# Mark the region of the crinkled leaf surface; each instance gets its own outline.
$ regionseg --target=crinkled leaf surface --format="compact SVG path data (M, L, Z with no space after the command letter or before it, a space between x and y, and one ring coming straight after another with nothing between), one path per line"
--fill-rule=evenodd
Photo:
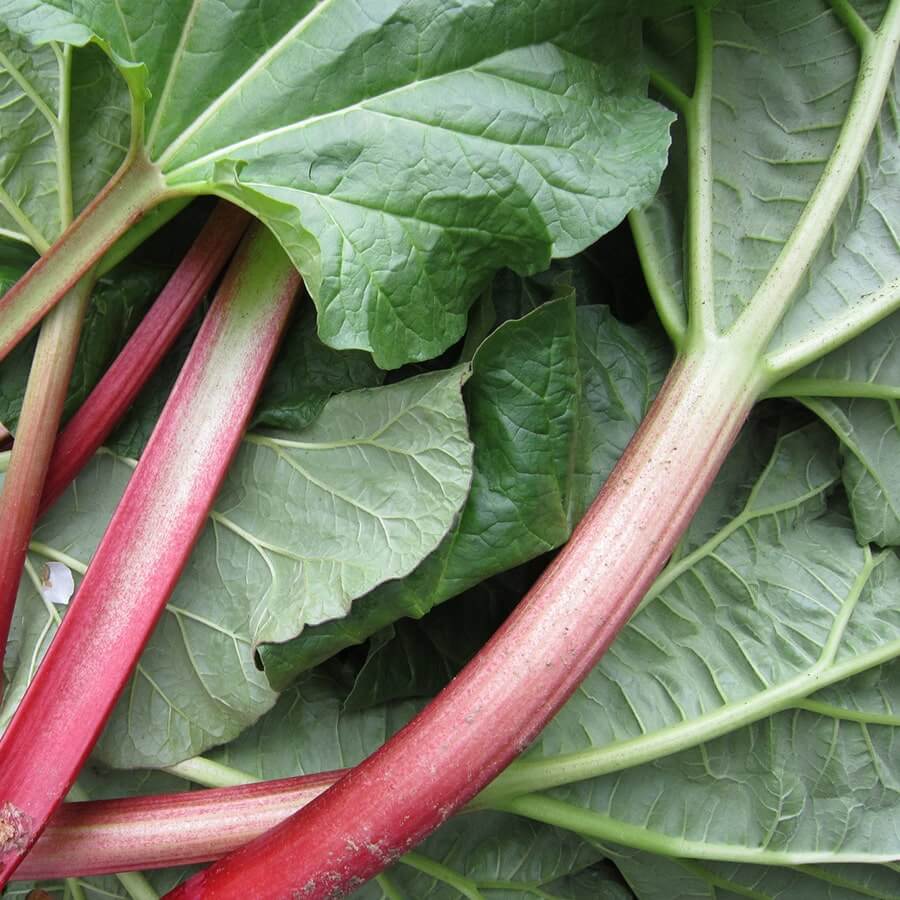
M896 600L900 563L892 551L877 554L858 544L851 522L825 501L839 479L837 447L821 424L783 436L751 490L744 490L743 511L708 536L695 532L689 548L664 571L645 603L574 697L545 730L531 758L551 761L558 755L587 750L605 775L555 791L555 796L583 812L582 831L591 823L595 836L670 855L777 864L887 860L900 854L897 735L900 720L884 714L884 702L868 712L866 694L856 696L856 715L801 707L815 690L836 682L851 693L853 675L876 672L900 654L900 613ZM735 482L725 478L726 503L710 494L719 511L734 502Z
M563 543L612 468L642 418L663 377L669 354L658 331L620 325L603 307L574 307L574 295L543 305L520 320L505 323L484 343L473 360L473 375L465 389L475 450L473 488L458 524L436 552L407 579L386 584L356 605L347 618L310 630L289 645L260 648L272 684L283 688L300 672L406 615L418 617L439 603L494 574L520 564Z
M129 131L129 109L127 88L107 58L95 46L72 52L53 42L36 48L0 25L0 233L31 245L41 251L58 236L71 214L80 211L109 179L126 153ZM66 103L71 104L70 115L60 114Z
M470 452L461 390L465 369L455 369L368 391L353 392L331 401L314 427L295 434L248 435L230 470L217 504L161 621L97 748L98 758L117 766L165 766L232 738L270 706L275 698L253 661L252 646L259 637L250 624L264 618L264 628L282 628L293 634L318 616L340 615L353 599L387 577L403 575L431 551L451 527L470 485ZM41 568L49 558L67 562L76 573L83 571L127 482L134 463L107 452L99 454L36 529L28 577L23 581L5 664L8 685L0 715L7 722L56 628L62 610L44 601L40 591Z
M407 574L445 537L466 498L470 486L472 446L468 437L461 387L469 371L464 367L378 388L341 394L331 399L322 415L309 427L295 434L251 434L247 439L221 490L214 521L221 534L260 535L246 543L255 553L246 561L227 553L251 585L269 583L252 606L251 627L255 641L283 641L295 636L303 626L345 616L352 601L387 579ZM252 471L254 481L266 487L248 499L244 473Z
M820 398L805 401L832 429L841 441L843 462L842 476L860 543L873 543L884 546L900 544L900 435L900 410L895 400Z
M788 241L834 150L859 72L859 47L828 0L800 0L790 3L747 4L741 0L725 0L712 6L711 207L711 258L717 327L724 332L738 320ZM900 197L896 72L885 107L857 176L820 249L798 294L770 346L775 352L825 330L836 317L879 303L900 302ZM683 328L687 289L682 250L686 212L688 159L683 125L679 127L662 190L645 215L644 261L658 280L657 300L680 332ZM694 12L690 10L652 23L647 31L656 72L686 95L693 91L696 50ZM871 26L878 24L888 5L883 2L850 4L861 8ZM847 329L831 341L836 344L854 335Z
M860 900L874 897L890 900L900 899L900 875L894 867L846 864L840 865L791 867L768 867L668 858L638 851L618 851L610 854L640 900L670 900L674 897L696 900L737 900L748 896L760 900Z
M34 42L102 40L146 104L146 150L172 188L224 195L255 211L278 236L304 276L319 309L322 339L335 347L372 349L382 368L434 356L462 335L467 308L493 272L505 264L525 273L543 270L552 256L573 256L653 194L659 179L668 145L669 113L642 97L638 24L620 0L478 2L452 7L433 0L379 0L362 8L353 0L223 7L214 0L166 0L150 6L140 0L102 0L96 3L2 0L0 20Z

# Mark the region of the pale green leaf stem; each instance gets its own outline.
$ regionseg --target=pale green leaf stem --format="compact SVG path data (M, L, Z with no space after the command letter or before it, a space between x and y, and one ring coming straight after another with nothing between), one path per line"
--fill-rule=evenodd
M253 783L262 780L254 776L213 760L202 757L193 757L174 765L163 767L164 771L183 779L210 788L229 787Z
M661 322L676 351L683 352L687 325L687 320L684 307L674 292L659 258L660 249L658 243L652 239L652 229L647 220L647 216L645 210L634 210L629 215L629 222L634 238L645 280Z
M688 343L693 348L701 347L704 338L717 335L715 311L715 280L713 268L713 155L711 117L713 82L713 39L711 11L705 4L699 2L695 7L696 33L696 70L693 94L684 110L689 165L686 251L688 262L687 292L688 298Z
M845 344L875 325L900 307L900 278L894 278L875 293L863 296L839 315L833 316L820 326L811 330L800 339L771 351L763 357L762 364L769 374L768 380L775 386L768 392L774 396L790 396L792 388L781 385L781 380L787 378L799 369L812 363Z
M407 853L400 859L403 864L432 877L437 881L449 885L467 900L485 900L483 894L479 891L477 883L461 876L446 866L419 853Z
M719 843L713 840L699 841L684 837L674 837L647 827L636 826L557 799L551 796L534 794L496 803L497 808L572 831L594 840L624 843L631 847L669 857L684 857L700 860L715 860L777 866L802 865L835 862L835 854L832 850L787 852L768 848ZM893 858L888 854L859 852L845 861L877 863L888 862Z

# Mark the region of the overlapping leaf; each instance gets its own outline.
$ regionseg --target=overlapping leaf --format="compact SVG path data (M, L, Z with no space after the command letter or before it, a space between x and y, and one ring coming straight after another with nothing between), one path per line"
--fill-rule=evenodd
M352 599L386 578L402 576L434 548L450 527L466 495L470 478L470 449L461 394L462 370L450 370L378 389L347 394L332 401L314 427L296 434L250 435L241 449L219 497L216 508L97 750L101 759L122 766L170 764L234 737L274 702L274 695L253 661L253 641L279 628L296 635L305 622L343 613ZM8 685L2 709L2 722L10 717L56 627L61 611L43 599L40 588L43 564L58 559L77 572L83 571L126 484L134 463L108 453L99 454L35 531L30 568L23 584L6 661ZM252 616L269 632L250 630Z
M601 485L639 423L662 378L668 355L657 332L620 325L603 307L575 307L573 295L541 306L520 320L504 323L483 345L473 360L473 375L465 389L475 450L473 487L459 523L437 551L406 580L386 584L357 604L347 618L312 629L290 645L260 648L272 684L283 688L293 677L350 644L358 643L402 616L419 617L436 605L491 575L520 564L563 543Z
M167 0L149 7L139 0L104 0L93 4L3 0L0 20L34 42L100 40L113 55L145 110L145 150L174 189L222 194L254 210L278 236L302 273L320 311L320 334L334 347L372 349L383 368L436 355L463 334L467 308L493 272L505 264L526 273L544 269L552 257L576 254L653 194L665 161L669 114L642 98L637 22L618 0L471 4L448 7L433 0L384 0L361 9L354 0L224 9L213 0Z

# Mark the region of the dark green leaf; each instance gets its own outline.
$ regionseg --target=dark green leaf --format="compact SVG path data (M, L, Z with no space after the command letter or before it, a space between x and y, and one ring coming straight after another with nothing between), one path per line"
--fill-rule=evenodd
M541 306L520 320L504 323L480 348L473 361L473 375L465 390L475 451L473 487L458 525L437 551L406 580L388 583L356 605L348 618L309 630L301 639L283 647L267 646L260 650L271 683L281 688L302 671L404 616L420 617L435 605L498 572L509 569L562 544L595 495L639 423L662 378L668 355L658 332L620 325L602 307L575 307L573 295Z
M151 8L139 0L103 0L93 4L3 0L0 19L35 42L103 40L144 107L147 125L143 148L173 190L224 195L253 210L278 236L297 265L319 309L319 333L331 347L369 349L383 368L435 356L463 335L468 306L498 268L507 265L525 274L545 269L552 257L577 254L654 193L665 159L671 115L643 98L638 23L621 0L469 4L451 8L433 0L370 3L363 16L353 0L226 9L212 0L165 0Z

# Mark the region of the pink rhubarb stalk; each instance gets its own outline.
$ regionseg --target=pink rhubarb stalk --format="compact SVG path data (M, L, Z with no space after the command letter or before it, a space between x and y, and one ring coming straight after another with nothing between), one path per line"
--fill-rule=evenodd
M96 875L209 862L257 837L301 808L333 784L344 772L324 773L233 787L185 792L177 794L63 804L16 872L16 879L29 880Z
M0 742L0 887L5 884L67 792L95 742L166 603L200 533L227 468L236 451L299 286L299 276L272 236L259 225L245 238L212 305L167 404L54 641Z
M74 364L82 323L95 279L87 275L50 314L42 325L27 384L17 434L0 496L0 697L3 690L2 665L29 541L38 515L39 503Z
M224 858L168 894L168 898L330 898L351 891L417 844L493 780L535 737L593 667L633 611L672 552L725 457L760 388L743 354L722 352L714 346L677 361L650 412L573 537L501 629L453 682L416 718L375 753L308 806L265 835Z
M232 255L251 218L246 212L224 201L220 201L153 305L119 355L65 428L54 446L41 501L41 513L49 508L81 470L134 400Z

